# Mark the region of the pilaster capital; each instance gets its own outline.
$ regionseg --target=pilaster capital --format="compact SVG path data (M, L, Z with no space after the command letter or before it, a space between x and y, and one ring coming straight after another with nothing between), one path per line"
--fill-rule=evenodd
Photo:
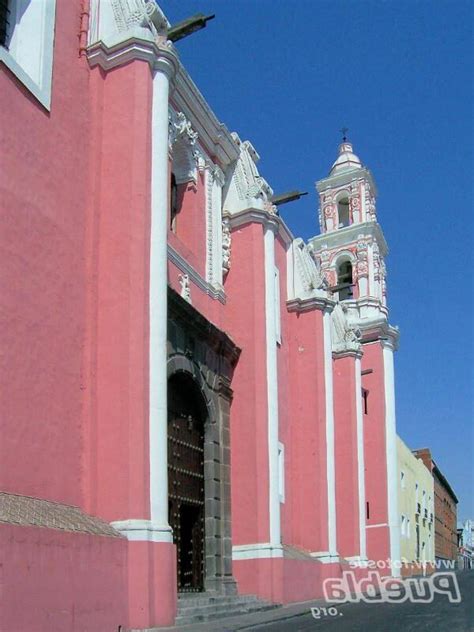
M153 70L164 74L171 80L175 77L179 67L178 57L176 51L171 43L163 38L160 38L155 47L155 57L152 64Z

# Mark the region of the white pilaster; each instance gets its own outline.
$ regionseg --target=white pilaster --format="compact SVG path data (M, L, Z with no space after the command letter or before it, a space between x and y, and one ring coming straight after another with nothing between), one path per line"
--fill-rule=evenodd
M376 295L375 288L374 269L373 246L370 242L367 247L367 257L368 273L369 297L375 297Z
M356 357L355 362L355 384L356 410L357 444L358 480L359 510L359 523L360 549L359 554L361 559L367 559L366 540L366 511L365 488L365 471L364 448L364 431L363 424L361 372L361 361L360 357Z
M365 182L361 182L360 187L360 200L361 218L361 222L363 222L367 221L366 200L366 189Z
M278 431L278 387L277 364L276 320L275 305L275 236L274 231L277 227L269 222L264 228L265 301L266 327L266 358L267 380L268 420L268 450L269 472L269 530L270 534L269 541L272 546L280 545L281 541L280 518L280 506L278 472L278 454L279 450Z
M400 561L400 531L398 513L398 485L397 462L396 424L393 346L391 340L382 341L383 353L384 377L385 407L386 464L387 468L387 490L388 522L390 537L390 557L392 561ZM400 573L400 569L392 568L392 574L397 577Z
M224 175L219 167L213 166L209 166L206 171L207 213L207 238L208 242L207 247L208 252L207 261L207 281L217 288L221 288L223 283L222 250L222 188L224 184Z
M155 531L154 540L172 541L171 529L168 522L167 424L167 241L168 219L168 122L169 81L174 71L173 63L166 57L161 57L156 63L153 81L152 132L151 201L150 285L149 309L150 327L149 370L149 399L150 519ZM155 534L161 532L161 537Z
M331 313L326 309L323 318L324 357L325 393L326 425L326 442L327 476L328 514L328 548L330 556L337 556L336 519L335 464L334 410L333 391L333 368L332 353L331 330Z

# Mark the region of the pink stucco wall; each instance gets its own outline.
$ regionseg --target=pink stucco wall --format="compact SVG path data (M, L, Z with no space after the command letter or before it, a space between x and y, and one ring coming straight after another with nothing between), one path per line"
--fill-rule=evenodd
M269 541L267 400L266 373L263 244L261 224L249 224L234 231L232 237L232 267L226 280L228 329L234 341L242 350L232 383L234 398L231 408L231 437L232 527L233 545Z
M337 547L340 557L360 556L358 472L356 396L355 383L355 358L350 356L333 360L335 436L335 464L337 509L336 513L337 527Z
M380 342L364 345L364 354L362 360L362 371L371 370L373 371L362 376L362 387L369 391L368 400L368 414L364 414L364 450L366 474L365 479L365 486L366 500L369 504L369 517L367 521L367 553L370 560L387 559L389 555L389 540L388 527L375 525L386 525L388 521L386 453L385 438L385 414L383 352Z
M91 82L94 94L92 118L96 135L92 147L91 191L87 257L91 264L88 340L91 351L86 358L85 372L89 379L85 420L87 442L85 492L88 510L112 521L133 517L145 518L149 515L148 434L148 290L149 278L150 196L149 180L151 151L150 128L151 96L151 72L144 61L117 68L104 78L99 68L91 71Z
M128 626L126 587L127 543L124 539L90 535L43 528L23 527L1 524L0 529L0 546L2 561L0 568L0 582L2 589L0 604L0 632L81 632L85 630L92 632L117 631L119 625Z
M52 102L51 112L47 112L4 66L0 65L0 108L2 120L0 142L0 181L1 203L0 247L4 255L1 268L2 320L2 336L9 344L3 346L0 366L2 437L0 444L0 487L5 490L79 504L81 500L81 449L83 442L81 422L84 385L82 363L86 314L86 268L85 257L87 186L89 175L88 147L90 128L87 62L78 56L78 29L81 6L80 2L59 2L57 7Z
M315 310L303 313L291 313L288 318L291 325L289 333L290 374L292 419L298 419L297 424L292 424L291 439L288 446L291 463L291 477L288 484L292 491L290 511L294 517L292 525L292 543L309 551L328 551L328 546L326 429L324 367L323 331L322 312Z
M255 594L261 598L272 602L284 604L299 601L321 598L323 594L322 584L325 578L337 578L341 576L341 568L339 564L325 564L309 559L303 559L267 558L269 559L238 561L233 563L233 567L241 592L248 594Z

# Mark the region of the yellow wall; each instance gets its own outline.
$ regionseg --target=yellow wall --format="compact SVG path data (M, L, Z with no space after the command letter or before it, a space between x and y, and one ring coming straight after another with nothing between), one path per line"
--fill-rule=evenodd
M433 477L421 460L414 456L411 451L398 436L397 439L398 483L398 497L399 519L401 527L400 547L402 562L406 561L410 563L418 561L434 562L434 488ZM416 525L419 525L419 557L417 560L416 549ZM421 514L417 515L417 501L421 506ZM428 516L425 520L425 508L427 509ZM415 488L418 483L418 494Z

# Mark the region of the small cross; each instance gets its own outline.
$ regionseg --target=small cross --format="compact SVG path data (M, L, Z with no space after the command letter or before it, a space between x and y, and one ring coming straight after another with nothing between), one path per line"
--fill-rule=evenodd
M346 135L350 128L344 127L339 131L342 133L343 137L343 142L345 142L347 141L347 137Z

